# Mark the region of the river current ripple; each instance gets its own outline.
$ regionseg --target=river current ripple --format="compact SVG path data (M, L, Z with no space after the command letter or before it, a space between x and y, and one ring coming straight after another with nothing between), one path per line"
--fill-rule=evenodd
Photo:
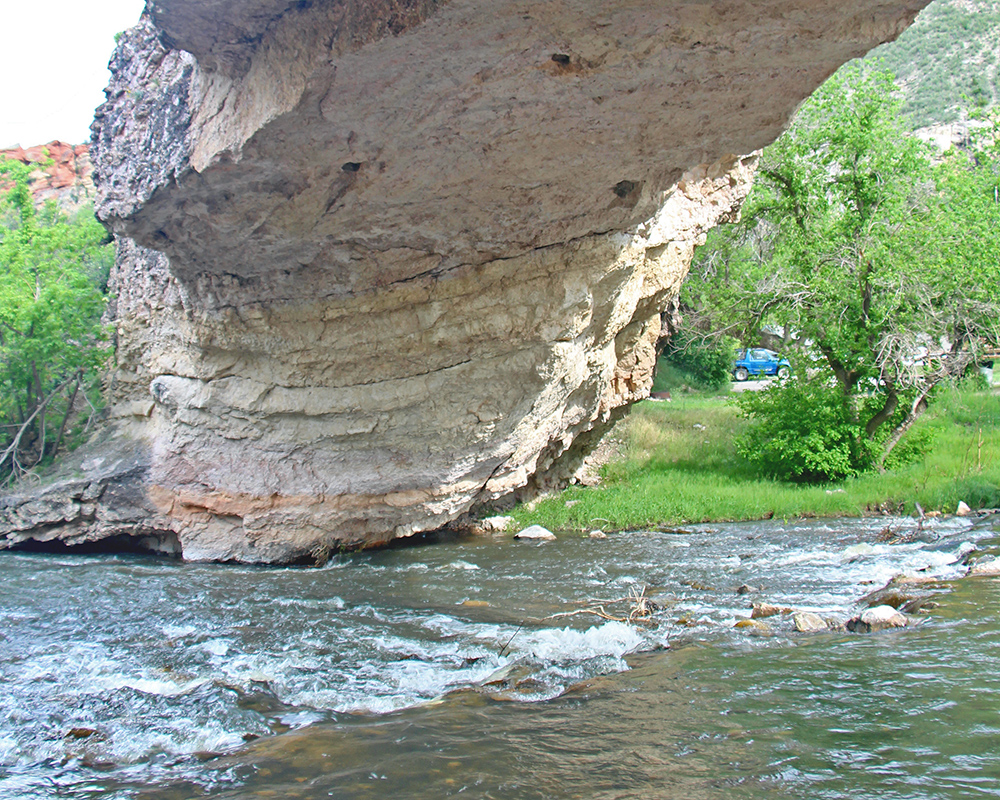
M933 520L921 530L906 518L745 523L522 544L503 538L455 539L338 557L319 570L193 564L139 557L0 554L0 798L19 798L367 797L648 798L816 797L925 798L1000 796L1000 585L992 579L960 579L970 558L997 550L999 522L994 518ZM796 634L785 617L769 620L771 633L734 627L760 601L846 621L864 595L902 573L938 579L924 588L936 602L904 630L865 636L840 632ZM642 592L658 605L653 616L629 624L615 601Z

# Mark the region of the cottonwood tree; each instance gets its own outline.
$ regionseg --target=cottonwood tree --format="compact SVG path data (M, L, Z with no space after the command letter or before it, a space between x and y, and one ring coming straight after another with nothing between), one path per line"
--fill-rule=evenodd
M111 255L107 234L90 212L82 211L73 219L60 212L53 202L37 210L29 189L30 175L35 167L0 158L0 478L14 477L54 456L64 444L80 407L93 408L92 400L99 387L99 368L107 358L106 337L100 321L105 306L104 285Z
M840 477L882 464L927 404L936 385L967 370L984 346L995 346L998 341L1000 238L996 151L991 147L953 154L942 161L904 128L892 75L850 66L839 71L804 104L789 130L762 154L758 176L739 227L718 232L698 258L684 299L719 328L746 335L770 324L794 330L818 360L809 371L813 389L787 387L742 401L743 411L756 420L782 413L782 406L817 405L816 420L837 433L823 440L822 429L812 446L828 453L807 466L802 451L783 459L775 451L757 460L779 475L806 480ZM755 445L743 449L754 459Z

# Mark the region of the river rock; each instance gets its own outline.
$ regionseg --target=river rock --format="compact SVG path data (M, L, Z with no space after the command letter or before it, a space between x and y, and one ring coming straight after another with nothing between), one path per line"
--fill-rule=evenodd
M908 623L907 618L893 607L888 605L881 605L867 609L859 615L848 621L846 626L849 631L860 633L869 633L889 629L906 627Z
M957 506L956 515L963 517L968 516L972 513L972 509L963 501L959 501Z
M601 530L593 530L589 532L588 537L592 539L606 539L608 535Z
M610 425L650 391L659 338L673 330L675 301L694 249L713 225L736 218L755 169L755 151L777 138L800 101L842 63L899 34L928 0L791 0L636 4L633 0L581 0L567 4L528 4L499 0L298 2L255 0L233 3L156 0L138 26L122 35L111 61L112 79L92 129L97 214L118 238L110 314L117 342L109 429L147 449L148 470L137 479L154 527L177 537L185 558L265 562L312 561L314 552L377 544L444 526L470 512L565 484ZM19 528L18 537L62 536L57 527Z
M539 525L531 525L514 535L513 539L540 540L554 540L557 538L554 533Z
M504 532L512 528L516 523L515 518L508 516L492 516L480 520L479 524L482 529L487 532L494 533Z
M767 603L752 603L751 619L757 619L766 618L782 614L791 613L793 609L781 607Z
M1000 558L994 557L988 557L978 561L971 566L967 574L971 576L989 577L996 576L1000 576Z
M811 612L800 611L793 614L793 621L796 631L806 633L816 632L829 630L829 626L826 620L820 616Z
M734 627L750 633L769 635L773 632L771 627L758 619L742 619L735 623Z
M76 727L69 729L65 735L65 738L74 739L85 739L94 736L99 732L96 729L83 727Z

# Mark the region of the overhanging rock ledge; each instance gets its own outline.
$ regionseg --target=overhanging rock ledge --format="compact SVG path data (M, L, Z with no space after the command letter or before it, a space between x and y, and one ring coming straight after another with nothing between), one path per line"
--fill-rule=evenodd
M797 104L840 64L901 33L926 0L767 0L763 2L580 0L536 4L503 0L242 0L158 0L138 26L123 36L112 61L113 79L93 127L98 213L120 241L114 278L117 358L109 436L142 451L130 464L132 508L147 508L146 521L117 531L176 544L187 558L283 563L440 527L478 505L572 475L587 447L617 413L648 393L662 312L672 304L694 248L716 223L735 217L752 178L755 151L778 136ZM27 510L36 494L6 499L0 533L7 546L38 536ZM65 523L76 542L115 534L114 514L97 500L90 516ZM49 512L43 536L60 536Z

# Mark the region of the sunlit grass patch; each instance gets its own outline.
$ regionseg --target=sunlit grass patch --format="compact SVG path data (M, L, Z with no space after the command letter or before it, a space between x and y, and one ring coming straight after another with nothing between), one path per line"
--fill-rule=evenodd
M918 502L925 511L954 512L960 499L973 507L1000 507L1000 395L948 389L911 433L930 441L926 452L915 461L882 473L871 473L836 483L806 486L759 477L736 454L733 442L747 423L725 398L696 395L678 397L671 403L642 402L624 423L624 457L604 467L602 485L595 488L576 487L513 512L521 523L538 523L555 530L638 529L701 522L820 516L860 515L870 511L901 508L913 514Z

